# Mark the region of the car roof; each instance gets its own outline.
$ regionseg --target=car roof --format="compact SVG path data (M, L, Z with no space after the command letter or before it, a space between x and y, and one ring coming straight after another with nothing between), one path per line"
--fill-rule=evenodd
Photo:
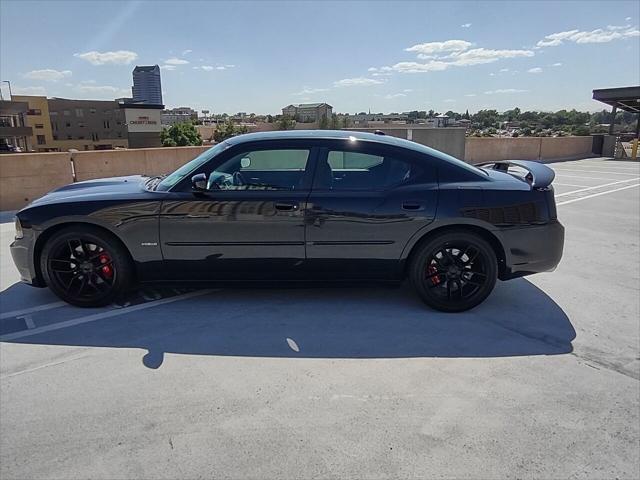
M258 132L245 134L229 138L225 141L230 145L237 145L252 142L272 140L299 140L310 139L329 140L352 139L385 145L389 145L407 149L434 157L459 167L477 174L481 172L478 168L472 166L452 156L440 151L412 141L383 134L370 133L351 130L287 130L281 131Z

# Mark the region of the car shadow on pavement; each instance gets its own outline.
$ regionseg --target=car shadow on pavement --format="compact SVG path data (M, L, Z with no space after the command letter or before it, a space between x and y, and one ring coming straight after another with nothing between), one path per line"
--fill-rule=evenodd
M499 283L493 293L483 304L468 312L448 314L435 311L423 305L408 286L391 287L229 288L136 312L132 312L24 337L7 341L11 343L147 349L142 361L148 368L157 368L163 363L164 353L194 355L314 358L492 357L565 354L571 352L575 331L566 314L548 295L524 278ZM93 314L109 309L81 309L65 306L47 313L49 320L56 311L61 321ZM0 298L23 292L27 287L15 285L0 294Z

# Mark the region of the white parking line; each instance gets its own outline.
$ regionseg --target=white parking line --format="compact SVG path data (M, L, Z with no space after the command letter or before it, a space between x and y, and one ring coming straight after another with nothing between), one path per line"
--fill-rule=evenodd
M601 180L599 181L606 180L618 180L615 178L593 177L588 177L570 174L565 174L556 172L556 178L560 177L565 178L587 179L588 180Z
M580 188L581 187L588 187L584 185L569 184L565 183L563 183L553 182L553 185L556 186L563 186L576 187Z
M562 193L555 195L556 198L586 191L588 191L605 187L619 184L623 183L627 183L627 182L640 180L640 176L632 179L622 180L605 184L594 186L587 187L572 191Z
M7 312L0 314L0 320L2 319L11 318L19 315L28 314L40 311L52 309L67 305L67 303L62 301L58 301L60 302L55 302L41 305L24 309L15 310Z
M157 300L120 309L109 310L94 314L57 323L47 325L29 330L11 333L0 336L0 341L7 341L14 340L34 335L87 323L133 312L186 299L206 295L220 289L208 289L191 292L181 295Z
M624 173L611 171L599 170L593 170L571 169L553 169L557 172L568 172L591 173L611 174L616 175L637 175L637 171L636 173Z
M594 194L558 203L557 202L557 206L564 205L591 198L616 192L636 187L640 186L640 183L637 184L631 185L612 190L607 191Z

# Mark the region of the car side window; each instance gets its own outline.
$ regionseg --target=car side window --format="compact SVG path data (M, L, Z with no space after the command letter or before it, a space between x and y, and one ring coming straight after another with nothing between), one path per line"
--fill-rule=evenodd
M409 162L397 158L350 151L333 150L328 152L327 161L319 164L314 182L314 188L320 189L343 190L382 190L407 183L418 175L418 167Z
M310 153L309 149L275 149L271 150L257 150L244 152L236 155L226 161L208 175L208 190L295 190L301 187Z

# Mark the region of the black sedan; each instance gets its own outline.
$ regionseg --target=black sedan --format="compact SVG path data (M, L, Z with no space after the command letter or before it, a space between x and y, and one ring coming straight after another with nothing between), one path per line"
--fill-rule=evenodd
M16 239L11 246L12 256L24 282L37 286L47 286L68 303L80 306L102 306L138 282L329 281L401 281L408 278L420 297L433 308L449 312L467 310L481 303L492 292L497 278L502 280L555 269L563 253L564 229L557 219L552 183L554 171L539 163L523 161L495 162L478 168L420 144L379 134L323 130L258 133L238 136L218 144L171 174L161 177L134 176L78 182L53 191L16 213Z

